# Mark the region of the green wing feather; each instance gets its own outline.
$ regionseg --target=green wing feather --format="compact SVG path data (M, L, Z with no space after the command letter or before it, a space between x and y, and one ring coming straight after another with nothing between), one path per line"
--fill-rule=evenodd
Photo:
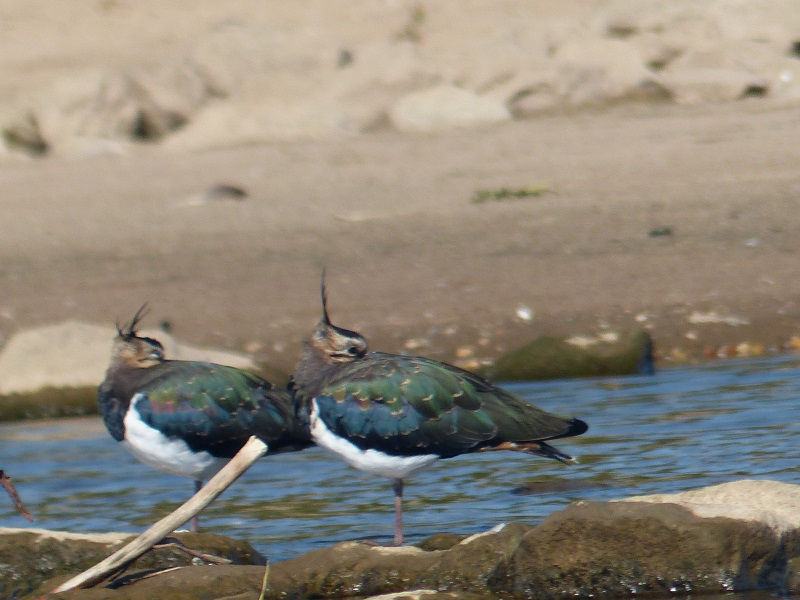
M315 396L321 418L329 429L362 448L371 448L397 454L437 453L442 456L451 456L506 442L516 443L542 441L582 433L586 426L579 420L548 413L464 370L430 359L378 353L370 353L362 359L340 366L333 375L323 382Z
M296 422L291 400L287 393L276 389L267 381L251 373L230 367L210 363L181 361L166 361L161 364L141 372L143 378L136 387L136 393L142 394L136 406L143 420L169 437L181 437L194 449L205 449L218 456L233 456L251 435L256 435L268 444L270 452L304 446L302 433Z

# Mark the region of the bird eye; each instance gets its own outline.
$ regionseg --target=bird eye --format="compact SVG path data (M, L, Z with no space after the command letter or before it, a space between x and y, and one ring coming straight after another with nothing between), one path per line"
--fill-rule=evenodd
M357 356L359 351L358 347L354 346L350 346L349 348L348 346L347 353L351 356Z

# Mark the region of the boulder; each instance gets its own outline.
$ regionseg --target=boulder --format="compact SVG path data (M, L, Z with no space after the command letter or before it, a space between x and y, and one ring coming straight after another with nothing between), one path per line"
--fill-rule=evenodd
M605 103L622 99L666 99L669 95L657 82L653 72L647 68L636 46L624 40L581 36L577 36L564 42L554 51L553 58L557 69L556 90L563 103L569 106L578 106Z
M389 119L393 127L401 131L430 131L453 127L468 127L508 121L512 118L509 110L503 103L490 99L452 85L440 85L406 95L397 101L389 110Z
M740 480L722 484L674 494L658 494L625 498L622 502L643 502L660 504L665 503L678 505L688 509L694 514L702 518L725 517L765 524L777 533L781 535L800 528L800 486L768 480Z
M726 518L700 518L676 504L622 503L577 503L552 515L524 536L520 544L508 561L500 566L489 584L492 589L517 596L539 598L612 596L723 593L761 589L780 589L785 585L788 565L780 537L765 524Z
M14 111L5 110L10 115L2 126L3 139L10 148L32 154L57 153L75 155L124 152L127 144L137 141L157 141L183 126L191 117L194 111L216 94L213 84L207 80L205 73L190 61L180 61L151 71L133 68L124 70L87 69L59 77L41 88L28 92L17 100Z
M648 332L640 331L635 333L625 342L605 342L598 338L571 338L567 340L543 336L535 339L529 343L500 357L488 366L477 369L480 374L493 381L525 381L574 377L588 377L635 374L652 374L654 370L653 341Z
M268 95L259 99L240 98L210 103L196 113L191 124L171 136L162 143L162 147L171 152L195 151L255 144L294 139L324 139L359 132L362 126L358 118L354 118L331 98L286 98L279 95Z
M767 78L776 55L766 44L753 41L720 40L714 43L705 43L689 49L673 61L659 75L659 80L670 92L675 101L682 104L715 103L734 101L749 95L763 96L769 94L771 81Z
M41 592L45 592L55 587L57 583L93 566L133 539L133 534L127 533L83 534L37 529L22 529L0 528L0 596L6 598L23 596L32 592L45 581L52 582L42 587ZM212 534L175 533L169 538L178 544L149 552L135 562L136 569L161 570L203 562L176 547L181 544L195 551L218 557L239 565L264 565L265 559L247 543Z
M759 590L780 594L796 594L800 587L794 568L800 564L800 531L797 527L800 487L769 481L740 481L676 495L640 497L614 502L578 502L549 516L537 526L513 523L465 538L439 535L415 547L379 547L357 542L344 542L269 566L265 598L417 598L435 600L447 598L501 598L536 599L649 596L739 592ZM157 597L166 599L236 597L259 593L265 576L264 567L225 565L187 567L158 574L123 587L108 586L58 595L63 598L130 599ZM707 514L688 505L716 506ZM40 594L55 586L55 581L39 587Z
M116 331L112 328L74 321L19 331L14 334L0 351L0 420L96 413L96 391L105 374L110 357L111 348ZM143 331L144 335L158 339L164 346L167 357L182 360L199 360L224 364L245 369L256 370L257 366L248 355L180 344L169 335L160 331Z

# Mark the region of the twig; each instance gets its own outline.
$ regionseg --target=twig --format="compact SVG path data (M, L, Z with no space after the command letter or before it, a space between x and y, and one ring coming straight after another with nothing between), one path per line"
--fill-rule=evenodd
M190 519L213 501L258 459L267 451L267 446L255 437L251 437L241 450L235 455L233 459L198 492L184 504L169 515L156 523L134 540L101 562L57 587L51 593L58 593L70 590L90 587L102 581L113 573L137 559L179 526Z
M114 589L118 589L120 587L132 585L141 581L147 579L167 573L185 568L187 566L176 566L154 571L139 573L129 576L120 584L121 578L115 578L112 582Z
M268 581L270 566L269 560L267 557L264 576L262 582L262 586L260 595L258 600L264 600L266 592Z
M34 521L33 517L24 505L15 488L12 483L12 479L5 474L3 470L0 470L0 483L4 489L5 489L12 500L17 510L24 518L30 522Z
M158 544L153 546L153 549L159 549L174 548L194 557L198 558L208 563L217 564L230 564L232 561L226 558L202 552L188 547L178 540L173 538L165 538Z

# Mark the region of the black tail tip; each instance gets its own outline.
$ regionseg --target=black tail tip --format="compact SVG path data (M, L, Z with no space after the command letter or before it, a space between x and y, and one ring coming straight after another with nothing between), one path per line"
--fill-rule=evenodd
M566 436L576 436L580 435L584 433L589 429L589 425L585 422L579 419L573 418L570 428Z

